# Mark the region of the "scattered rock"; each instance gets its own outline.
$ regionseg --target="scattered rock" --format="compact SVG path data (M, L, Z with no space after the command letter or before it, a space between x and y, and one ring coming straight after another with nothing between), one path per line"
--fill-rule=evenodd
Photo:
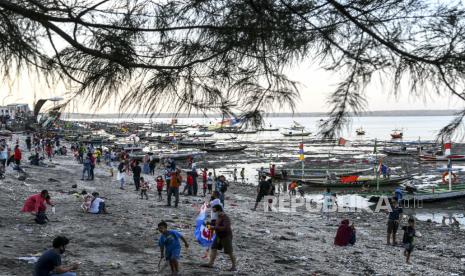
M48 181L51 182L61 182L58 180L53 178L49 178Z

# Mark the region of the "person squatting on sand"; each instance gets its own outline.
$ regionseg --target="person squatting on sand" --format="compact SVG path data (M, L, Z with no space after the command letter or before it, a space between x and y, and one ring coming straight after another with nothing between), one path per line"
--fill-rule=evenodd
M69 243L69 239L63 236L57 236L53 241L53 248L48 250L44 252L35 264L34 269L33 276L76 276L75 270L79 269L79 265L77 262L67 266L63 265L62 266L61 255L65 253L66 247Z

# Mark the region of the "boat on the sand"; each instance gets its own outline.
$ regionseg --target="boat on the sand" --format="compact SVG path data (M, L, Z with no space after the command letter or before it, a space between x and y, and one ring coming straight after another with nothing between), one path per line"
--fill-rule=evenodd
M412 176L393 176L386 178L380 177L376 178L376 176L344 176L337 178L333 179L311 178L303 179L302 182L309 185L325 187L336 187L340 188L349 187L351 188L358 187L370 188L380 186L389 186L398 185L404 181L410 179Z
M448 160L455 161L465 161L465 155L428 155L422 154L418 156L421 161L431 162L444 161L450 161Z
M420 203L427 202L427 203L444 201L461 198L465 198L465 184L453 184L450 191L446 185L442 185L434 187L424 188L409 192L405 192L402 199L403 202L407 202L411 205L414 203ZM380 192L382 193L372 193L368 197L370 202L378 202L381 196L386 197L392 197L393 193Z

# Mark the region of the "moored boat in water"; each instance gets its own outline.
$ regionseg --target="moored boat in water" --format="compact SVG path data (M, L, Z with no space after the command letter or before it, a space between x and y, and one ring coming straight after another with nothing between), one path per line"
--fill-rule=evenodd
M213 147L207 147L201 148L201 150L206 151L210 153L237 152L239 152L244 150L248 147L247 146L237 145L217 145Z

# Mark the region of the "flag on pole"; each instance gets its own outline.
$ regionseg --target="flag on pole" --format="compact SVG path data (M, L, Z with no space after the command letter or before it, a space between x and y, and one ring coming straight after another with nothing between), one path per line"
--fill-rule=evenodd
M351 142L347 140L342 137L340 137L338 141L338 145L341 146L349 147L351 146Z
M202 247L206 247L207 248L211 246L215 238L215 235L213 230L209 228L206 224L207 217L206 213L207 207L205 203L201 208L199 214L196 219L196 227L194 231L194 235L196 239Z
M451 142L448 142L444 144L445 156L447 156L451 155Z
M300 143L299 146L299 160L302 161L304 160L304 147L303 143Z

